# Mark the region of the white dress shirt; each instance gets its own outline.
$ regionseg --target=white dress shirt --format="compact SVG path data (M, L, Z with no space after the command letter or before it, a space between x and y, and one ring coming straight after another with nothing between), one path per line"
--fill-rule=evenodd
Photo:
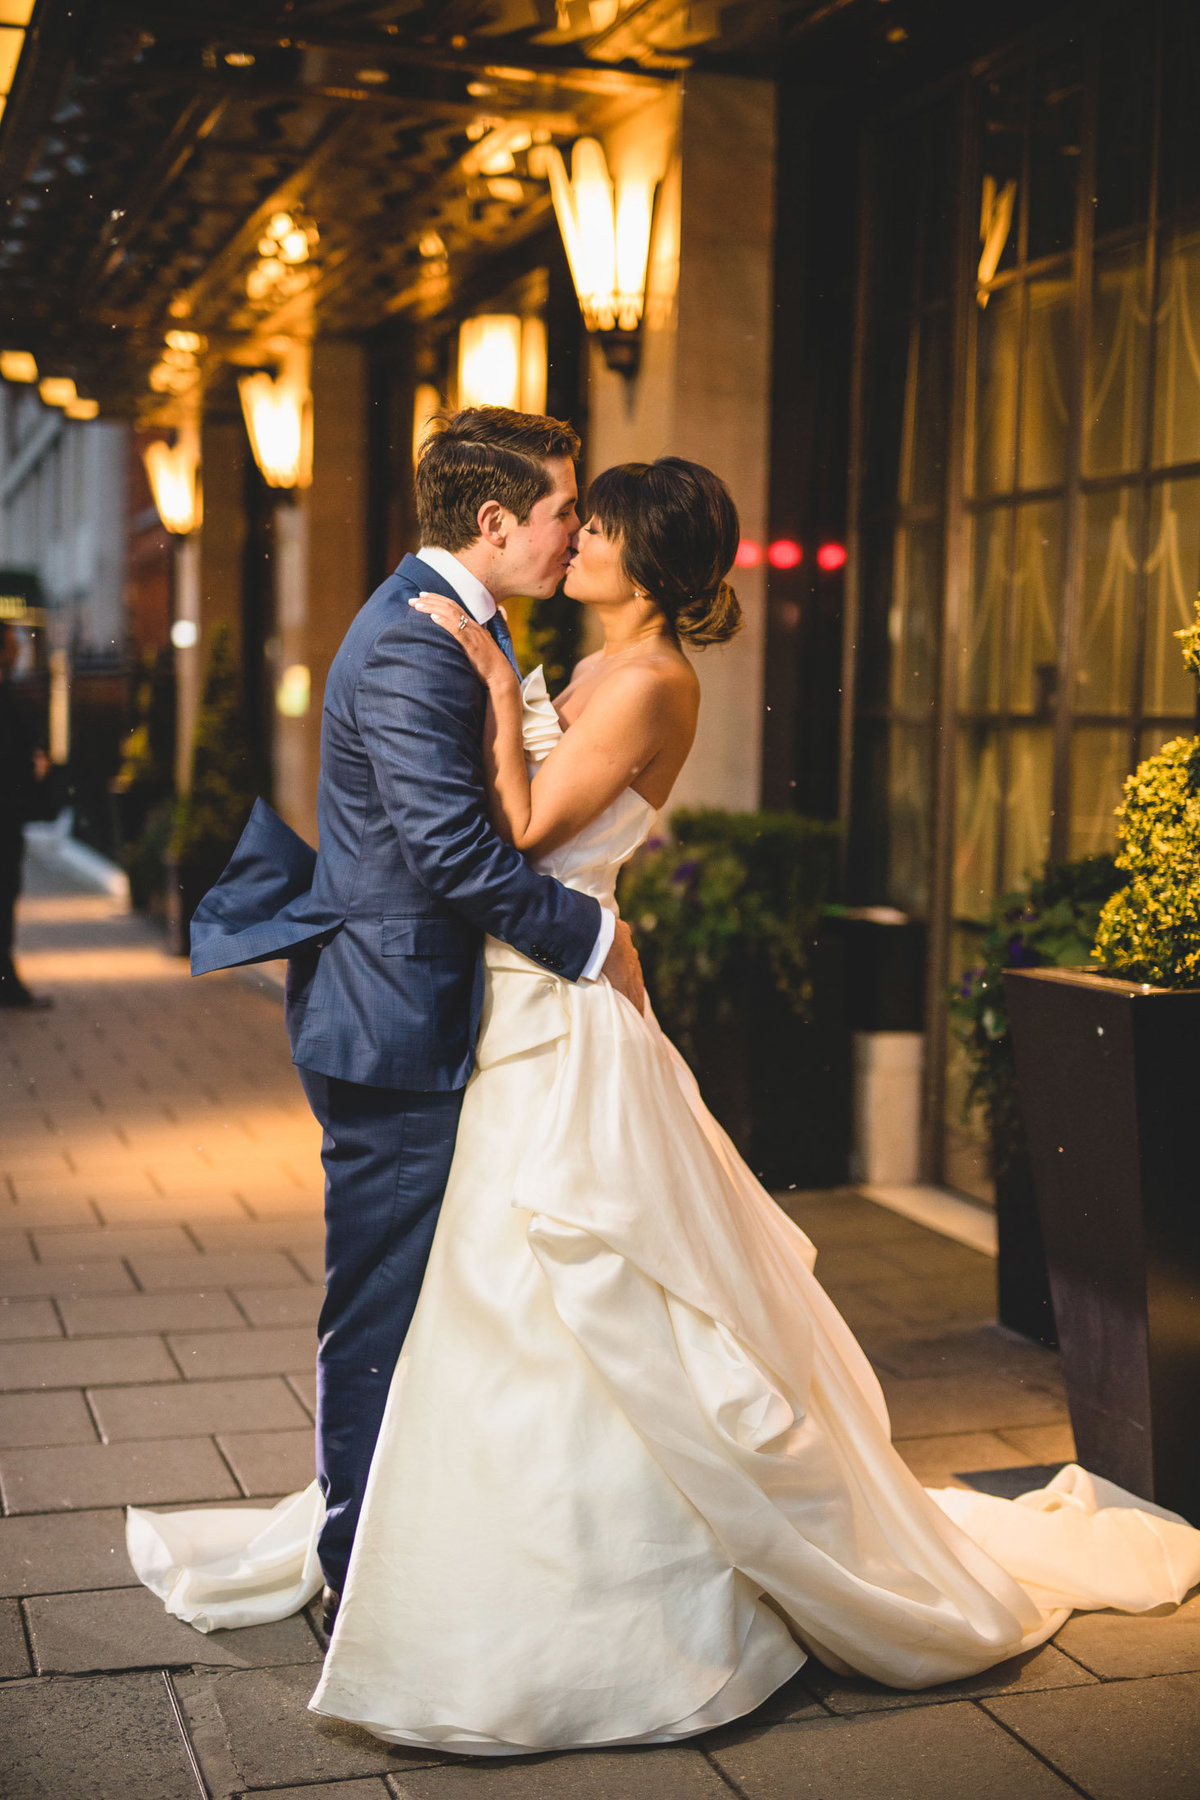
M441 548L423 546L416 552L417 558L446 580L470 613L481 624L486 624L498 609L494 596L453 554ZM590 956L580 976L580 980L596 980L600 974L613 943L616 922L614 914L602 907L599 934Z

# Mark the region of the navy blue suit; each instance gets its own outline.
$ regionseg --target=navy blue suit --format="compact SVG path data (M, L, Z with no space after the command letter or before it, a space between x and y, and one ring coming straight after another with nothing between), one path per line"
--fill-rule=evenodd
M482 998L482 940L490 932L557 974L576 980L587 964L601 927L599 903L534 872L492 830L486 813L481 746L487 696L459 646L407 599L425 589L458 598L436 571L409 555L357 614L332 664L325 691L318 800L320 851L316 854L259 800L226 873L197 909L192 925L193 973L287 955L287 1021L292 1054L322 1132L326 1183L326 1301L319 1321L317 1463L328 1515L319 1550L326 1580L340 1591L390 1379L419 1293L452 1154L463 1088L471 1073Z

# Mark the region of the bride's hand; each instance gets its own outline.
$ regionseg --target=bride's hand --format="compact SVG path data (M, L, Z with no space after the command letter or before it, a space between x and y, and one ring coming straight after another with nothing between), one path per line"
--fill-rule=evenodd
M488 630L478 622L456 602L435 593L424 592L409 601L409 605L425 613L453 637L485 684L490 687L503 687L516 684L518 679L512 665Z

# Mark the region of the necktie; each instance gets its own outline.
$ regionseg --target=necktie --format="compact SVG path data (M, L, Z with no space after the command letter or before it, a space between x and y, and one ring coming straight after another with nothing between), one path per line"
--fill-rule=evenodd
M498 609L486 622L486 628L503 652L520 680L520 669L515 656L512 640L501 614Z

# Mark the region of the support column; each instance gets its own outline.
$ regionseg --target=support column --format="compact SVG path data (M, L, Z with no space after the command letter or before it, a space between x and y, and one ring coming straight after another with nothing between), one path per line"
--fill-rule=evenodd
M240 644L244 549L246 530L244 491L245 457L250 453L240 420L205 422L202 433L203 524L198 532L180 542L176 551L176 617L196 624L198 636L194 646L176 649L177 702L176 781L181 793L189 786L194 730L214 626L226 622Z
M606 369L598 345L591 345L587 466L591 474L614 462L677 454L712 467L728 483L739 510L743 537L763 544L767 527L771 359L772 353L776 91L773 84L747 78L701 74L627 121L604 140L614 173L625 156L660 156L664 173L658 199L641 367L632 383ZM672 798L672 805L713 805L738 810L757 808L760 796L766 582L763 567L735 572L735 583L747 620L731 645L696 654L703 699L697 741Z

